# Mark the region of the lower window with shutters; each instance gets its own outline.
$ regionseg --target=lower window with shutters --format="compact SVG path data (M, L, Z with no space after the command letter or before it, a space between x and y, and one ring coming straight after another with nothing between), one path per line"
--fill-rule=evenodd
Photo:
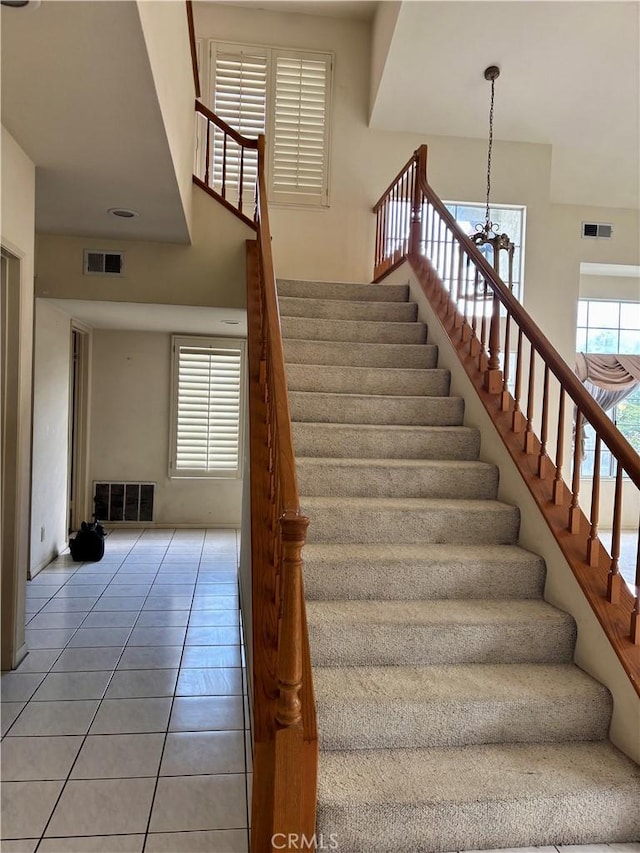
M180 478L210 477L215 478L237 478L241 476L242 462L242 433L245 357L245 343L235 339L172 336L173 365L172 375L173 393L169 476Z

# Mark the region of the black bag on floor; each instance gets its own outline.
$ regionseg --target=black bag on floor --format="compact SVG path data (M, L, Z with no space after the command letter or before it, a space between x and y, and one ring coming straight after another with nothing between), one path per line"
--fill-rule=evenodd
M69 541L70 552L73 560L77 562L96 562L101 560L104 555L105 545L105 534L104 529L99 522L82 522L81 527L75 537Z

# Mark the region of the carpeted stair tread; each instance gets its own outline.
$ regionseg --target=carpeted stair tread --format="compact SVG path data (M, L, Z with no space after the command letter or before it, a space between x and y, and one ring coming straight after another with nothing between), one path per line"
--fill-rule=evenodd
M306 601L312 662L314 666L413 666L468 663L568 663L572 658L575 639L575 622L569 615L539 600L441 599L432 601L412 600Z
M499 501L428 498L312 497L307 495L301 499L301 507L311 520L307 542L366 542L371 543L394 542L407 543L516 544L519 528L519 509Z
M361 853L365 850L398 851L442 851L542 845L634 841L640 836L640 813L638 806L639 768L607 742L556 744L492 744L467 747L405 750L321 751L318 790L318 832L335 833L341 853Z
M448 746L503 742L550 742L606 739L611 711L611 698L607 689L572 664L459 664L452 666L397 667L318 667L314 669L314 689L319 713L322 719L321 744L322 749L347 749L404 748Z
M409 368L418 372L423 369L432 369L436 367L437 359L437 346L430 344L410 344L351 342L295 339L283 340L285 358L288 373L291 366L297 368L304 364L349 367L397 369Z
M378 321L415 322L417 315L417 304L412 302L394 301L361 301L326 299L319 298L279 297L280 317L312 317L320 319L371 320Z
M391 396L301 391L289 391L290 408L292 421L369 424L426 425L462 425L464 413L464 402L462 398L450 396Z
M286 370L289 391L296 391L366 394L404 396L449 394L450 371L435 368L427 369L360 367L337 365L304 364L287 363Z
M398 600L457 598L539 598L542 594L545 577L545 566L542 558L517 546L508 545L376 544L344 544L308 543L303 551L304 563L305 592L307 599Z
M299 490L302 495L315 496L406 497L417 497L495 499L497 495L498 481L498 468L488 463L472 461L414 459L340 459L317 457L297 457L296 464Z
M396 459L418 458L472 460L477 458L480 447L480 434L477 429L463 426L417 426L305 423L300 422L291 424L296 456L348 458L379 458L383 456Z
M420 344L426 342L426 326L421 323L361 321L353 320L317 320L313 318L295 317L281 317L282 334L284 339L331 340L347 342L394 343Z
M337 300L397 302L407 302L409 294L409 288L407 284L396 285L382 284L310 281L286 279L277 279L277 289L279 297L332 299Z

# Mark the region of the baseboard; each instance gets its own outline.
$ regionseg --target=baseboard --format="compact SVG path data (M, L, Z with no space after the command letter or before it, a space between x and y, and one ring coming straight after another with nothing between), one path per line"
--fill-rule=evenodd
M209 529L232 530L240 530L240 522L232 523L210 523L212 522L191 523L152 522L101 522L106 530L143 529Z

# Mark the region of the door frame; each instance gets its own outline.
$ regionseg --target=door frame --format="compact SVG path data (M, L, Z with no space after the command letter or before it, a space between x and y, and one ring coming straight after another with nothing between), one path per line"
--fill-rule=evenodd
M78 530L83 520L90 520L92 513L88 500L89 416L91 331L89 327L72 318L70 330L70 359L68 441L69 451L68 462L67 511L67 538L72 531ZM74 340L78 346L74 352Z

